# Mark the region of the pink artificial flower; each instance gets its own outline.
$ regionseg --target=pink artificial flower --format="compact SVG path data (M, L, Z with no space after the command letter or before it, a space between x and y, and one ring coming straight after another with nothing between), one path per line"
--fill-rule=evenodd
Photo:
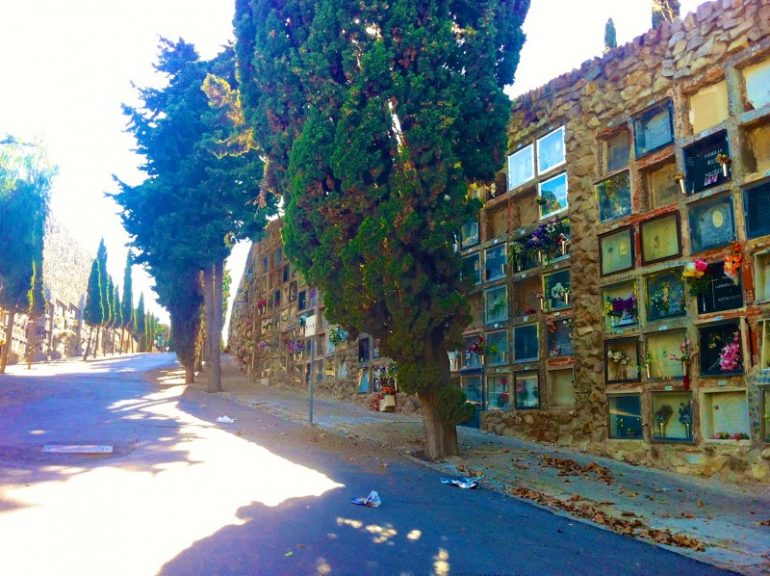
M708 264L705 260L701 259L696 259L695 258L694 263L696 270L700 271L701 272L706 272L708 268Z

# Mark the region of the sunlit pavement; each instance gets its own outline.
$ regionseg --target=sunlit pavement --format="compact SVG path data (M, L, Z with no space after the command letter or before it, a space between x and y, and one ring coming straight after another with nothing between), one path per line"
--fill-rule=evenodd
M188 391L171 378L154 387L141 379L142 373L173 363L169 355L141 355L95 362L37 366L31 371L15 368L0 381L0 575L288 574L554 574L720 574L718 570L620 536L575 523L487 491L463 491L440 485L437 474L391 454L379 454L373 447L338 438L198 392ZM114 455L65 455L40 452L44 444L113 444ZM351 505L350 498L363 495L378 489L384 505L376 510ZM234 424L217 424L216 418L225 414L235 419Z

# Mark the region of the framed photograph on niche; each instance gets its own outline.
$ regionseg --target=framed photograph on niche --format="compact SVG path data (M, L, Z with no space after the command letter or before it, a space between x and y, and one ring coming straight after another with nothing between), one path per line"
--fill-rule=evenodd
M752 238L766 235L770 235L770 180L766 182L744 190L743 195L744 214L746 225L746 231L747 237Z
M510 190L534 179L535 174L534 169L534 145L530 144L524 148L508 156L508 189Z
M646 309L648 322L674 317L687 315L685 297L685 283L681 276L682 268L676 268L647 276L646 281L647 305Z
M684 159L686 178L686 189L689 194L693 194L721 184L729 179L731 175L728 144L726 131L721 131L691 145L684 149Z
M689 210L690 236L692 252L694 253L726 245L735 240L735 231L732 198L728 195L691 206Z
M698 312L702 314L734 309L742 307L744 303L742 286L736 283L731 279L724 275L724 262L715 262L709 264L706 272L708 279L708 284L704 292L698 294Z
M680 256L682 252L680 236L680 224L679 213L675 212L651 219L641 223L640 228L642 260L643 264L648 264Z
M618 230L599 237L601 256L600 261L601 275L604 276L628 270L634 268L633 230L630 226Z
M636 159L662 148L673 142L674 136L672 115L673 109L671 101L666 100L640 113L633 120Z
M630 179L628 172L622 172L611 177L597 184L596 187L598 197L599 215L600 221L605 222L626 216L632 213L632 205Z

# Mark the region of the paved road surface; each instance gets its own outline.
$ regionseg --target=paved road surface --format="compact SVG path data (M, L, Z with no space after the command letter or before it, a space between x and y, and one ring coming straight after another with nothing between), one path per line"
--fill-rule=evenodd
M623 575L728 574L647 544L567 520L489 491L464 491L441 485L438 473L395 454L309 428L180 386L169 378L154 386L142 379L144 372L173 364L171 355L138 356L93 362L36 366L31 373L19 368L0 378L0 575L34 575L360 575ZM94 444L115 446L113 455L61 455L41 452L45 445ZM349 498L366 495L372 489L378 490L384 505L376 509L353 506ZM216 418L225 414L236 419L235 424L217 424Z

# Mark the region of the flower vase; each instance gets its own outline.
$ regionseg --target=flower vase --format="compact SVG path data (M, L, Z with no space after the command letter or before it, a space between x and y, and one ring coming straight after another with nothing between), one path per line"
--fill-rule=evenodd
M648 380L651 379L651 373L650 366L649 364L645 364L645 367L646 377Z
M561 255L564 256L567 254L567 242L566 240L562 240L560 243L560 245Z
M570 296L568 292L567 291L564 295L564 300L565 306L569 306L569 296Z
M627 367L621 364L619 366L618 364L617 372L618 380L626 380L627 378Z
M665 438L665 422L658 422L659 438Z
M727 163L723 163L721 164L723 175L726 179L728 176L728 165Z
M538 264L542 265L543 263L543 254L541 250L537 250L537 256Z
M678 179L677 181L678 183L680 188L681 194L686 195L685 179Z

